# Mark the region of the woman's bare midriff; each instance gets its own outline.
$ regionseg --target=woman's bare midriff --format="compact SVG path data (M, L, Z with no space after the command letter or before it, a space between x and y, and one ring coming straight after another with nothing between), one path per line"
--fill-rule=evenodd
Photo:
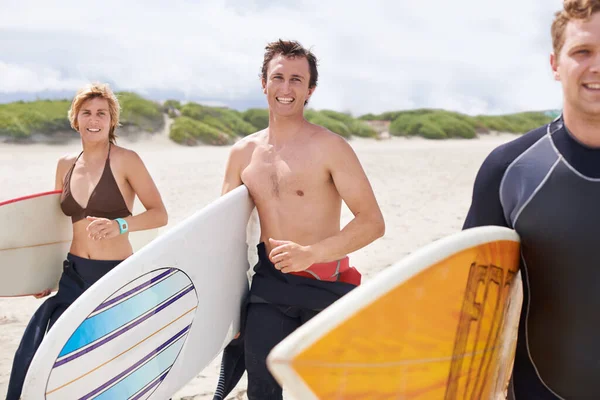
M87 220L82 220L73 224L73 240L70 249L70 253L76 256L96 260L123 260L132 255L133 251L132 247L129 241L129 234L126 233L110 239L94 240L88 237L88 233L86 228L89 223Z

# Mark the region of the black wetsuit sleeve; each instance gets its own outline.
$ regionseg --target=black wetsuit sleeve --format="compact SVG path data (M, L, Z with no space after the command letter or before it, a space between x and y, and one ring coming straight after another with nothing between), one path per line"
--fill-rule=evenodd
M500 187L504 176L508 168L518 157L532 146L546 134L546 127L542 126L515 139L498 147L490 153L483 163L476 177L472 197L472 202L462 229L491 225L497 226L510 227L505 217L505 211L511 210L504 210L501 201Z
M506 161L502 157L504 152L502 148L498 148L491 153L486 159L482 165L476 177L473 189L471 205L464 223L463 228L464 229L480 226L492 225L508 227L504 214L500 198L500 187L503 176L507 166Z

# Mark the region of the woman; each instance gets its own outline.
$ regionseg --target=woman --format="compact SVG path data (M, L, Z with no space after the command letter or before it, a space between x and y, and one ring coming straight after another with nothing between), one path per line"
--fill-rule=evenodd
M155 228L166 225L168 216L157 188L139 156L133 151L117 146L115 131L119 123L120 106L117 99L107 84L91 84L78 91L72 102L68 115L72 128L79 132L83 148L81 153L63 157L58 161L55 188L62 191L61 208L66 215L71 217L73 225L73 240L66 258L57 294L45 301L33 316L26 329L14 359L7 396L7 400L19 399L29 365L46 332L69 306L91 285L133 253L128 236L129 232ZM133 217L131 212L136 194L147 211ZM36 299L47 296L50 290L35 294Z

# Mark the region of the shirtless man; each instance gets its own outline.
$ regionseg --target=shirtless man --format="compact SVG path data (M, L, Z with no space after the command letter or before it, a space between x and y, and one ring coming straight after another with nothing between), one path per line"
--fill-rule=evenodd
M346 140L322 127L309 123L303 116L304 108L316 88L318 75L316 57L297 42L280 40L267 45L262 68L262 86L269 105L269 127L245 138L233 146L227 164L222 191L223 195L242 184L246 185L256 205L260 221L262 243L258 245L259 262L256 266L248 301L244 332L245 362L248 373L248 399L282 399L282 389L267 370L266 358L271 349L295 329L357 285L360 279L356 270L342 268L334 282L328 281L330 274L319 276L319 272L308 267L333 262L330 272L334 272L339 259L347 262L346 255L367 245L384 234L384 221L370 184L356 155ZM340 219L342 199L354 215L354 219L340 230Z
M600 0L565 0L562 11L557 13L552 26L553 52L550 59L555 79L561 82L563 93L563 114L556 120L494 150L483 164L475 181L472 204L464 226L498 225L514 228L521 238L521 268L524 286L524 300L509 398L519 400L574 399L600 399L600 319L598 311L600 304L600 255L598 248L600 227Z

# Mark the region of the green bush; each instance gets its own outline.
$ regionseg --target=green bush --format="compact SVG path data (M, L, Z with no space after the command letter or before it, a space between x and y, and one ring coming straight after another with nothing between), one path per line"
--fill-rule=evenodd
M29 136L31 132L20 122L18 116L12 114L1 109L0 107L0 136L9 136L17 138L23 138Z
M355 120L351 115L331 110L320 110L319 113L328 117L336 120L342 122L348 126L349 126L349 124Z
M34 133L50 134L62 130L71 130L67 115L68 110L70 106L70 101L64 100L51 101L49 100L41 100L32 102L17 102L5 104L0 104L0 135L5 136L10 136L18 138L25 138Z
M230 136L245 136L256 131L256 128L251 124L243 120L242 115L238 112L230 109L204 106L196 103L188 103L181 108L181 115L188 117L211 126Z
M363 115L358 118L359 120L363 120L367 121L372 120L384 120L378 117L380 116L370 113Z
M422 123L429 121L438 127L449 137L474 138L478 133L485 133L491 131L518 133L525 133L545 124L552 120L550 113L538 112L528 112L496 116L486 116L482 115L473 117L458 113L443 110L422 109L397 112L397 116L390 125L390 134L398 136L407 135L420 135Z
M182 106L181 105L180 101L171 99L167 100L166 100L163 105L163 110L164 108L165 112L170 109L175 109L180 110Z
M394 136L412 136L417 135L419 130L422 123L419 117L412 114L405 113L400 115L390 123L389 129L389 133Z
M418 131L418 135L428 139L445 139L449 136L437 125L433 122L429 120L425 120L420 125Z
M253 133L257 131L257 128L253 125L243 120L240 113L236 111L232 110L226 110L223 114L221 118L225 123L232 131L235 135L242 136L246 136Z
M350 138L351 136L368 137L377 137L377 131L374 129L364 122L354 118L349 114L328 110L321 110L317 111L312 109L307 109L304 113L305 118L310 122L324 127L346 138Z
M553 113L549 112L527 112L512 114L493 116L488 116L482 115L473 117L458 113L444 110L424 109L395 112L391 112L382 114L376 117L381 118L394 114L398 115L392 122L390 129L390 133L396 135L409 134L410 129L408 129L409 121L415 121L415 117L427 117L445 131L449 137L463 137L470 138L476 136L476 132L485 133L491 131L518 133L525 133L550 122L553 117ZM368 115L369 119L374 116Z
M376 130L364 122L359 120L354 120L349 123L348 127L350 131L351 135L368 138L376 138L378 135Z
M127 92L119 92L117 95L121 108L120 123L124 126L134 126L146 131L155 132L161 129L164 124L162 107L157 103L143 98L135 93Z
M417 112L413 113L404 113L399 115L390 125L390 134L396 136L422 136L428 138L436 139L452 137L468 138L472 138L476 137L475 129L473 124L469 123L462 118L458 118L451 113L443 112L438 113L424 112Z
M506 118L497 117L491 116L477 116L473 118L477 125L477 129L482 132L496 131L501 132L512 132L515 127L511 127Z
M181 111L182 116L185 116L196 120L200 120L207 115L211 115L210 108L201 105L193 102L190 102L182 106Z
M213 127L188 117L183 116L176 119L171 126L170 134L169 135L172 140L180 144L193 145L200 143L211 145L226 145L232 143L231 138Z
M181 103L177 100L168 100L163 103L162 111L167 114L170 118L176 118L180 115Z
M220 132L232 137L236 136L232 129L229 127L227 125L223 120L218 118L211 115L205 115L200 119L196 120L203 123L216 129Z
M256 128L257 131L265 129L269 126L269 113L268 109L251 108L242 113L242 118Z
M438 127L444 132L447 137L470 138L476 138L476 132L472 123L469 123L464 120L453 115L444 113L436 114L426 114L423 117Z
M350 138L351 136L349 128L342 122L319 113L308 113L308 118L305 112L305 116L309 122L323 127L345 138Z
M494 131L516 133L525 133L548 123L554 118L550 113L536 112L524 112L522 113L494 116L478 116L473 118L481 131Z
M385 112L381 114L374 114L370 113L359 117L358 119L363 120L371 120L388 121L392 121L402 114L407 113L407 111L388 111L390 112Z

